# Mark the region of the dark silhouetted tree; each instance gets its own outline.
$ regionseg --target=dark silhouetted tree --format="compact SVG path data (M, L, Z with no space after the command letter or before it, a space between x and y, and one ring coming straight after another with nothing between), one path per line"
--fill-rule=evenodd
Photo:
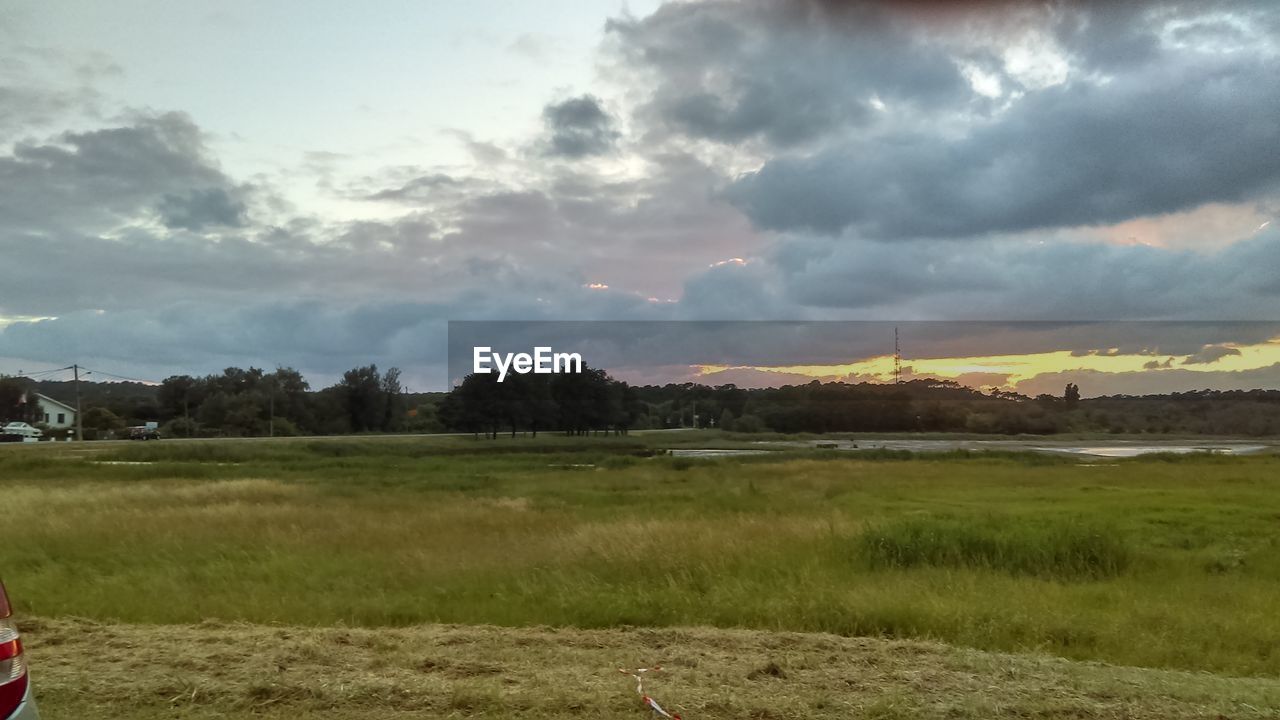
M1080 398L1080 394L1078 386L1073 383L1068 383L1065 389L1064 398L1065 405L1069 410L1073 409L1078 405Z

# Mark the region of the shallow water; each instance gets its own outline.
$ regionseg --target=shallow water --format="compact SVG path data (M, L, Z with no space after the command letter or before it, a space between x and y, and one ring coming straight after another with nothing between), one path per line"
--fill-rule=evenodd
M735 456L752 455L757 455L771 452L766 450L744 449L673 449L668 452L673 457L682 457L701 458Z
M1032 449L1044 452L1054 452L1115 458L1124 458L1159 453L1181 454L1202 453L1234 455L1243 455L1259 453L1268 448L1262 445L1241 446L1237 445L1214 445L1192 446L1159 445L1157 446L1098 446L1076 447L1038 447Z
M1134 444L1119 442L1108 444L1057 444L1050 440L1035 441L1001 440L879 439L861 438L856 440L786 441L760 441L759 445L777 448L826 448L836 451L894 450L921 453L964 450L973 452L990 451L1018 452L1022 451L1110 458L1125 458L1157 453L1186 454L1201 452L1214 454L1245 455L1261 453L1270 449L1270 445L1227 442L1195 444L1160 443Z

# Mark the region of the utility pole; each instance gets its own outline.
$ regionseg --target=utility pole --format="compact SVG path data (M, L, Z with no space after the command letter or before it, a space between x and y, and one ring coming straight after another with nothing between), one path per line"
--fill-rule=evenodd
M894 336L895 340L894 357L894 380L895 384L901 384L902 380L901 377L902 371L901 356L899 340L899 331L895 325Z
M83 441L83 432L81 402L81 397L79 379L79 370L78 365L72 365L74 380L76 411L76 441Z
M274 438L274 398L276 387L275 379L273 378L271 385L271 389L269 392L269 438Z

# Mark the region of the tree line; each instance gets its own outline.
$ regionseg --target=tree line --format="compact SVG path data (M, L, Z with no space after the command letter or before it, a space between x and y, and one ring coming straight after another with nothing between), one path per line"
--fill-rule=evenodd
M495 373L469 374L459 386L443 398L436 411L437 420L448 429L496 437L500 431L508 431L513 436L522 431L536 435L541 430L556 430L571 435L583 435L593 432L625 434L644 416L646 410L636 388L612 378L603 370L584 367L580 373L542 375L534 374L514 374L499 382Z
M1201 391L1160 395L1082 398L1080 388L1069 383L1060 396L1029 397L1012 392L975 390L950 381L918 379L898 384L819 383L759 389L686 383L632 387L599 369L585 368L581 374L510 375L500 384L494 374L471 375L450 392L408 393L402 386L399 370L371 365L349 369L336 384L317 390L295 369L228 368L218 374L173 376L158 384L81 382L86 437L110 437L124 427L157 420L165 437L296 435L407 432L463 432L487 436L543 432L624 434L634 429L713 428L742 433L919 432L961 432L977 434L1033 434L1076 433L1280 435L1280 390ZM0 377L0 420L38 421L34 403L19 403L23 393L40 392L68 403L74 395L69 383Z
M85 438L110 437L126 427L152 421L160 423L165 437L246 436L428 431L439 428L415 426L412 405L416 397L405 394L397 367L380 372L375 364L348 369L336 384L314 392L300 371L287 367L268 372L262 369L230 367L218 374L172 376L155 386L141 383L80 383ZM17 404L17 398L39 392L66 402L75 394L69 382L31 381L20 378L0 378L0 417L30 417L35 425L34 403Z

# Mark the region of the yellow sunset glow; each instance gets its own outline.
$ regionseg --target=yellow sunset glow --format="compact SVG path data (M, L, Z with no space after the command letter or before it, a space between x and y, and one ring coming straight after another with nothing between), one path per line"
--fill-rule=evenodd
M1092 371L1108 373L1153 372L1175 369L1199 372L1229 372L1259 369L1280 363L1280 337L1254 345L1227 344L1222 346L1240 353L1225 355L1213 362L1188 362L1194 355L1102 354L1074 355L1067 350L1038 353L947 358L903 358L903 366L912 376L952 379L975 373L1007 375L1003 388L1009 388L1039 375L1073 371ZM706 375L733 370L747 370L830 379L852 376L883 381L893 380L894 358L886 355L873 357L847 364L825 365L753 366L698 365L699 374ZM1158 368L1146 367L1153 362L1161 364Z

